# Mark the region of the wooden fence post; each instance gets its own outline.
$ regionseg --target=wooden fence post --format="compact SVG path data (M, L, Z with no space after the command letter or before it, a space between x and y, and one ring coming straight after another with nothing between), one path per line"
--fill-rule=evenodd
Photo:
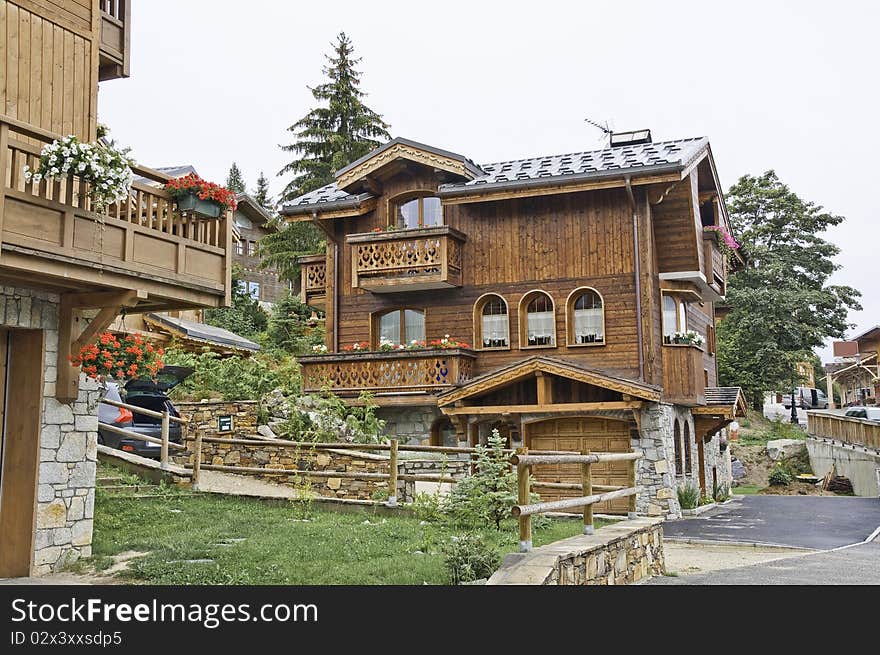
M582 479L582 496L591 496L593 493L592 487L591 464L587 463L581 465ZM593 508L592 504L583 506L583 534L589 535L594 533ZM582 449L581 454L586 455L591 454L589 449Z
M398 439L391 439L390 444L388 498L387 505L391 507L397 507L397 501L398 464Z
M168 410L162 412L161 435L162 441L160 455L160 468L167 470L169 467L168 461L169 447L170 416Z
M518 500L518 505L528 505L530 497L530 469L528 465L522 464L517 464ZM531 514L526 516L519 516L519 548L520 552L529 552L532 548ZM524 455L528 454L528 449L524 447L516 449L517 454Z
M628 486L632 488L636 488L636 473L639 460L638 459L634 459L629 462ZM637 498L637 494L634 494L628 497L628 519L633 519L637 518L636 508Z
M199 489L199 482L202 452L202 443L203 429L200 425L197 429L194 448L193 462L191 484L193 490L198 491Z

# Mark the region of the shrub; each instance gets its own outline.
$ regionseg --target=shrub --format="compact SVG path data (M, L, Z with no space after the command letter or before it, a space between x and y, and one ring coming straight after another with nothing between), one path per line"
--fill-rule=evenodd
M787 469L786 467L780 464L777 464L770 473L769 478L769 484L773 486L786 486L791 483L792 479L791 473Z
M445 568L452 584L460 584L464 582L470 582L484 578L488 578L500 565L500 556L493 546L484 542L483 538L476 534L467 533L461 536L453 536L448 543L442 547Z
M420 492L415 494L413 500L411 507L415 515L419 520L431 523L436 523L442 521L444 517L444 498L440 495L438 487L438 491L434 493Z
M471 526L480 526L490 523L500 530L502 521L511 516L511 507L517 503L517 486L516 473L512 470L507 456L504 452L505 440L500 435L497 429L493 429L492 433L488 440L488 447L481 445L476 446L475 474L463 479L456 484L449 498L448 509L451 520L457 524Z
M283 437L299 441L334 442L347 440L356 443L381 443L387 440L382 432L386 422L375 415L378 406L369 392L362 392L359 399L363 405L356 407L349 407L337 396L325 388L321 393L288 399L288 417L283 428Z
M687 482L677 488L677 494L680 505L682 509L694 509L700 504L701 494L700 489L691 482Z
M713 486L713 497L716 502L723 502L727 501L730 497L730 490L729 486L725 483L720 485L716 482Z

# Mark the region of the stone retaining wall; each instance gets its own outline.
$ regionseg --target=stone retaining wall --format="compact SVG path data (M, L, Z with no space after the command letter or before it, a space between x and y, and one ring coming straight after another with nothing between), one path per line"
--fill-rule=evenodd
M336 449L330 450L312 450L305 446L298 448L268 443L232 444L202 441L202 464L248 467L372 473L389 473L389 455L384 452L365 452ZM388 487L387 479L372 480L341 477L301 477L298 482L296 474L245 472L244 475L295 487L302 487L307 479L311 480L311 492L323 497L364 500L372 500L374 495L386 491ZM461 477L469 473L468 460L447 459L431 456L408 457L401 452L398 462L398 474L444 475L451 477ZM437 483L398 480L397 493L399 502L411 502L416 492L437 490ZM187 454L172 454L174 463L192 467L194 442L187 440Z
M203 425L205 428L204 437L230 437L251 436L257 434L258 410L258 402L249 400L233 401L208 400L196 402L173 402L181 416L190 420L193 424ZM231 414L233 422L233 430L229 432L219 432L218 417ZM193 427L189 427L190 434L194 434Z
M621 522L600 528L592 535L579 535L537 548L528 553L507 554L501 568L489 578L488 585L603 585L626 584L665 573L661 519L640 518Z

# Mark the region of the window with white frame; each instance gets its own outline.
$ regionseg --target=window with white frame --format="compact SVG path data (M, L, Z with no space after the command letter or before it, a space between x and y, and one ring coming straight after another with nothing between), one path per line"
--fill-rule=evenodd
M599 293L591 288L577 289L569 298L568 305L568 335L569 345L604 344L605 339L604 330L604 312L603 301Z
M521 335L520 347L550 347L555 346L555 311L553 302L549 295L539 290L528 294L523 300L521 305L524 316L521 316L521 324L524 329Z
M502 297L494 294L489 294L478 300L475 309L476 318L475 322L477 333L475 340L477 347L482 349L509 348L509 324L507 303Z

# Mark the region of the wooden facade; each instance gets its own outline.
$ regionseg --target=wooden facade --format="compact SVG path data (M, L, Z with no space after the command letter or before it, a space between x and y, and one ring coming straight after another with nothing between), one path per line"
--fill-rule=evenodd
M365 341L372 352L378 348L378 317L391 310L410 309L422 313L426 341L449 337L469 345L473 358L469 375L482 376L533 356L552 358L661 389L665 401L688 406L705 405L704 388L717 385L714 345L714 302L722 295L728 269L713 235L703 232L705 225L728 226L708 147L685 168L662 175L624 175L599 182L529 188L490 194L479 187L451 198L442 194L443 184L469 177L439 151L410 147L402 152L392 141L392 149L379 150L352 170L343 169L337 181L351 193L368 191L371 196L348 208L310 206L308 215L295 204L282 211L292 220L315 220L330 238L326 257L314 256L303 262L304 293L327 306L327 356L302 358L307 388L319 388L308 380L328 380L327 372L337 366L340 392L354 394L349 359L361 357L364 367L377 369L368 388L385 397L382 404L413 403L410 395L395 394L396 384L374 386L382 371L409 355L400 352L334 355ZM585 288L602 299L602 340L579 344L572 334L572 293ZM508 325L508 341L499 347L481 347L479 307L488 294L504 300ZM671 295L686 305L686 325L704 339L701 346L664 343L663 295ZM395 213L408 198L441 195L442 219L439 225L402 229ZM553 312L553 334L541 343L530 343L525 330L526 304L544 293ZM575 403L579 392L575 383L556 391ZM425 403L436 403L432 394L426 394Z

